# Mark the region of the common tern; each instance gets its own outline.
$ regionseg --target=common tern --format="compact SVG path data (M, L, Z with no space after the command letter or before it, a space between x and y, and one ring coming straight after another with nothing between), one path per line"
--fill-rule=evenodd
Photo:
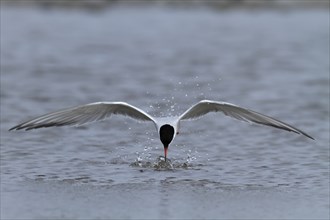
M134 106L124 102L97 102L61 110L46 114L24 122L17 125L8 130L28 130L46 127L63 126L77 126L92 122L99 121L108 118L113 114L117 114L127 116L140 121L153 122L156 127L158 133L161 141L164 147L164 157L166 162L168 147L178 133L180 121L187 120L196 119L210 112L221 112L227 116L243 121L251 123L255 123L270 126L303 135L314 140L314 138L302 131L288 124L276 119L249 109L243 108L233 104L226 102L207 100L202 100L191 107L178 117L166 118L159 118L153 117L144 111Z

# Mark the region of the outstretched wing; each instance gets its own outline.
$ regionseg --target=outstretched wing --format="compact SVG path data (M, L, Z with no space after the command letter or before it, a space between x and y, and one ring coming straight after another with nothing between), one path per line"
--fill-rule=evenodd
M28 130L46 127L59 126L69 126L80 125L91 122L99 121L108 118L113 114L118 114L128 116L141 121L153 121L156 125L155 119L142 110L124 102L97 102L84 105L66 109L61 110L46 114L28 121L22 123L8 130L18 130L23 129Z
M190 108L180 116L179 115L179 120L185 120L198 118L210 112L221 112L230 117L243 121L265 125L270 126L289 131L304 135L309 138L314 139L314 138L302 131L288 124L273 118L251 110L240 107L236 105L230 103L213 101L207 100L203 100Z

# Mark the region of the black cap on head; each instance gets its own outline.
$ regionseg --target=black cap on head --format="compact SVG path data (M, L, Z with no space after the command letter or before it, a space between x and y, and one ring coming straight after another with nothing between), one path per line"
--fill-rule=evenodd
M173 126L169 125L170 124L166 124L162 126L161 125L159 133L161 142L163 143L164 147L168 147L168 146L171 142L173 140L174 134L174 130Z

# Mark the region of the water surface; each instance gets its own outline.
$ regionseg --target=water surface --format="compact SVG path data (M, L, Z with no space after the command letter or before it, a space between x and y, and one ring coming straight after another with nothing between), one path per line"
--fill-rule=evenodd
M138 218L233 219L251 218L255 219L276 218L314 219L329 218L329 12L325 10L295 10L291 11L245 10L214 11L209 9L131 8L119 7L97 12L73 10L1 7L1 219L35 219L54 218L107 219L111 218L134 219ZM98 101L124 101L137 106L156 116L168 116L180 114L200 99L222 100L247 107L282 120L298 127L314 137L316 141L291 133L271 128L250 125L227 118L221 114L211 114L193 122L182 122L180 133L169 148L169 156L173 165L173 169L159 169L157 160L164 152L152 123L140 123L117 115L106 121L76 128L54 128L31 131L8 132L9 128L24 120L58 109Z

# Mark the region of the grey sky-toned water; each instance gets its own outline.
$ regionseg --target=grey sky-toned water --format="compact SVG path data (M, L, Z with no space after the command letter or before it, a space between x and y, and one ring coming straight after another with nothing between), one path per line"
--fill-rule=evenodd
M275 10L228 10L153 8L146 7L132 8L121 7L95 12L76 10L1 7L1 219L28 219L62 218L97 219L175 218L198 219L205 218L222 219L266 218L325 219L329 216L329 11L320 9L279 11ZM198 120L182 123L180 133L169 148L169 156L175 168L171 170L158 170L153 165L164 151L152 123L143 124L117 115L106 121L76 128L54 128L23 132L8 132L9 128L24 120L55 110L96 101L126 101L156 116L167 116L180 114L200 99L210 99L231 102L277 118L296 126L314 137L316 141L295 134L266 127L249 125L226 117L221 114L210 114Z

